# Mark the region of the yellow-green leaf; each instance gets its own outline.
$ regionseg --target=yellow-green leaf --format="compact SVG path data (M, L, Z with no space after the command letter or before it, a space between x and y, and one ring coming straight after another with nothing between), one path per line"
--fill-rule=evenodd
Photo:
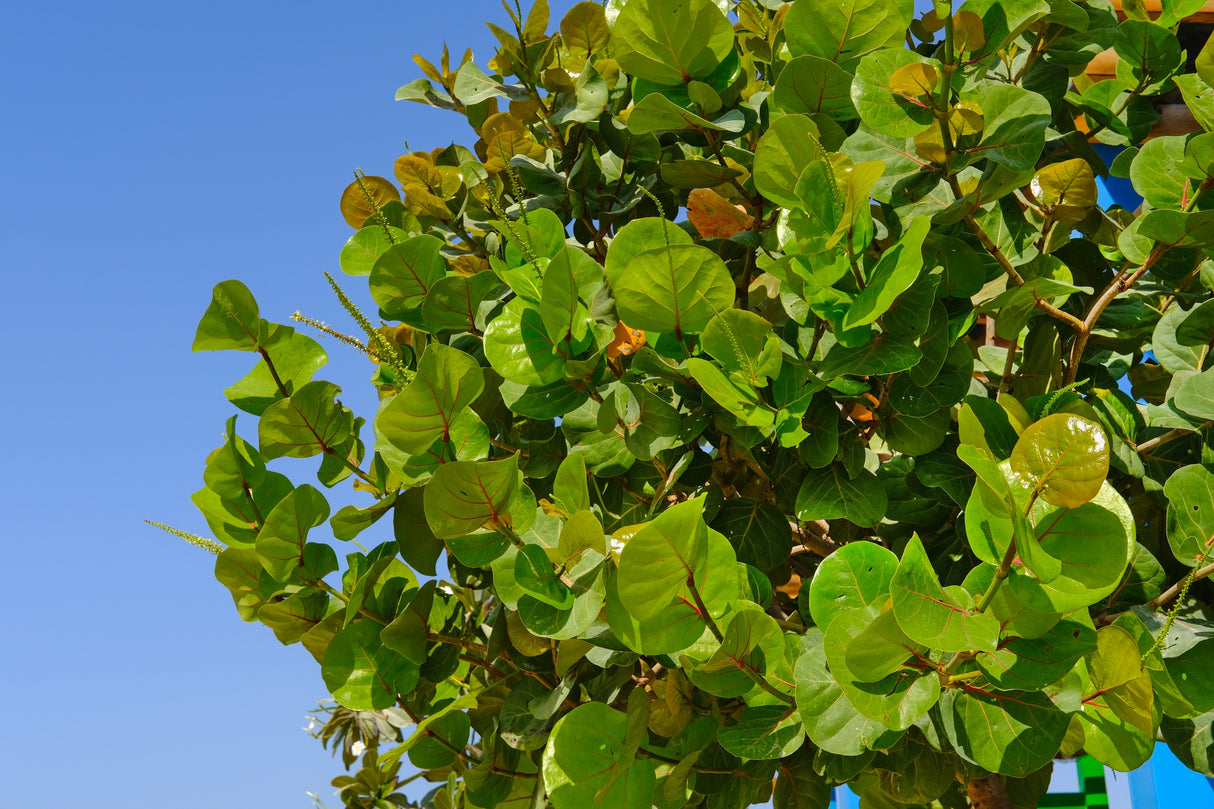
M1074 508L1094 498L1108 475L1110 451L1107 437L1099 424L1072 414L1058 413L1047 417L1029 426L1021 436L1011 455L1011 469L1046 502L1068 508Z

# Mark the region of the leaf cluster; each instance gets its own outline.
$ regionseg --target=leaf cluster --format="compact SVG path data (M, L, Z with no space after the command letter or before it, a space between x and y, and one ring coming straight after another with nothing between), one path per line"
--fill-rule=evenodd
M307 649L344 718L324 738L365 745L360 770L337 780L345 806L403 806L404 761L434 785L423 806L582 809L826 807L831 785L848 783L873 807L965 807L983 779L999 781L1006 806L1035 807L1055 757L1085 751L1118 771L1139 767L1162 737L1190 767L1211 776L1214 628L1208 581L1214 529L1214 43L1187 66L1175 27L1199 3L1167 0L1155 21L1128 3L1123 23L1106 0L945 0L917 19L910 0L616 0L578 3L556 23L544 1L510 7L490 61L414 58L424 75L396 94L465 117L476 142L399 156L391 178L359 175L341 196L341 213L356 231L339 254L343 272L366 280L382 326L359 314L381 407L364 418L342 404L338 385L314 377L327 358L317 341L265 318L243 283L220 282L198 328L194 349L250 351L257 365L225 393L256 422L256 440L240 438L233 418L194 498L219 544L215 572L242 616ZM1177 90L1205 131L1144 140L1157 116L1151 99ZM1138 211L1100 204L1096 177L1126 177L1145 201ZM278 457L319 458L316 488L269 468ZM1115 78L1092 84L1083 67L1107 47L1120 57ZM366 499L332 513L324 491L346 481ZM1108 165L1092 141L1126 147Z

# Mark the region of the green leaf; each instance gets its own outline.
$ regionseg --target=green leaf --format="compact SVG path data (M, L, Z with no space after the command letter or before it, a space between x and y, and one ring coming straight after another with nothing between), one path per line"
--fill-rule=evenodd
M1018 440L1018 435L1012 426L1007 412L997 401L978 396L967 396L959 417L959 436L962 444L971 445L988 453L996 460L1004 460L1010 456Z
M846 696L827 666L824 632L812 626L801 638L801 653L797 659L795 670L797 706L809 738L823 751L843 756L859 756L869 749L876 749L890 745L901 734L891 731L879 722L859 713Z
M695 498L666 509L653 521L647 524L627 542L619 558L619 594L630 615L641 621L657 617L676 593L680 592L702 567L705 560L707 527L703 519L703 498Z
M1169 748L1184 765L1209 777L1214 777L1214 710L1193 717L1180 719L1164 715L1161 725L1161 733Z
M891 0L844 0L830 5L793 4L785 18L783 28L792 56L813 55L847 68L854 68L855 60L876 49L897 47L901 44L913 10L910 4Z
M674 187L691 189L698 188L710 188L727 182L742 175L740 170L705 160L690 160L683 159L662 163L659 168L662 179Z
M436 563L444 548L443 542L433 535L425 516L424 505L424 488L412 488L404 491L399 495L393 513L393 530L401 556L411 568L422 574L432 576L436 574Z
M998 52L1035 22L1051 13L1053 7L1045 0L1025 0L1009 5L998 0L966 0L964 10L975 14L981 19L986 41L985 46L968 58L974 59Z
M885 515L887 500L884 488L873 473L862 470L852 479L836 464L824 469L812 471L806 475L797 494L795 510L797 518L804 521L817 520L847 519L857 525L866 527L876 525Z
M1097 494L1108 475L1110 451L1107 438L1100 424L1072 414L1056 413L1032 424L1023 432L1011 455L1011 469L1047 503L1072 508L1082 505Z
M563 341L576 342L583 340L592 324L585 302L593 302L595 295L603 285L603 271L596 261L582 250L566 246L549 263L544 273L540 303L540 315L550 340L555 344Z
M687 371L709 397L744 423L768 433L774 425L774 412L763 400L755 388L733 377L727 377L715 364L700 358L691 358L686 361L685 366Z
M1155 208L1181 209L1186 194L1192 196L1191 180L1176 168L1185 158L1185 138L1178 136L1165 136L1150 140L1139 150L1130 167L1130 178L1137 193L1145 198Z
M910 65L920 64L940 72L942 66L936 60L928 59L902 47L878 50L865 56L857 66L851 92L853 101L865 126L877 132L894 137L912 137L925 131L935 123L932 107L918 98L898 92L891 88L890 77L899 70Z
M1204 346L1209 339L1209 335L1214 333L1214 300L1209 300L1190 309L1176 328L1175 333L1176 342L1184 346Z
M899 671L913 655L926 657L929 648L912 640L901 629L892 610L885 608L862 629L846 648L845 661L847 668L855 673L858 681L875 682Z
M929 647L943 651L996 650L1000 629L998 622L989 613L978 612L944 589L938 579L920 539L915 534L907 546L890 585L894 614L903 631L912 639Z
M297 567L303 562L306 540L309 530L319 525L328 518L330 511L329 505L321 493L305 483L283 498L267 516L265 524L258 533L255 547L263 566L279 582L287 582Z
M671 334L681 340L686 335L700 333L716 313L733 306L734 284L726 266L716 254L703 247L684 242L691 237L673 238L668 246L659 241L654 244L652 227L647 220L635 220L621 230L609 248L605 270L614 292L618 316L632 328ZM674 225L666 224L667 234L681 232ZM617 244L626 232L629 237L618 249ZM647 245L647 249L635 250L638 243Z
M916 365L923 356L923 352L911 342L883 334L879 334L859 347L849 347L839 343L830 350L823 362L820 371L823 378L832 379L843 374L862 376L885 375L909 369Z
M263 412L258 427L260 452L267 459L282 457L310 457L342 445L353 433L353 415L335 399L342 389L332 383L318 380L307 383L288 398L277 401Z
M553 486L553 494L557 506L564 509L570 515L590 508L585 459L581 455L571 454L564 459L558 468Z
M686 649L706 634L707 630L688 589L684 588L653 618L639 621L631 615L619 593L617 575L610 568L605 579L607 616L612 633L629 649L639 654L674 654ZM728 541L716 531L708 530L706 561L696 573L695 583L711 616L716 620L733 608L739 596L736 557Z
M461 711L454 711L439 718L429 725L426 733L408 752L408 758L413 766L423 770L435 770L454 765L459 759L455 751L461 751L467 746L470 732L470 722L468 714Z
M820 562L811 583L809 593L809 607L814 624L826 629L837 615L879 606L886 601L890 591L890 585L898 565L898 558L887 549L875 543L862 541L845 544Z
M270 324L260 318L257 303L248 288L240 281L230 280L218 283L213 290L213 298L198 325L191 351L208 351L229 349L247 351L257 351L268 338Z
M889 309L897 297L909 289L918 276L923 264L922 244L930 228L931 220L925 216L912 221L898 241L885 250L873 271L868 284L855 299L842 321L843 328L848 329L874 322Z
M642 134L684 130L732 132L740 132L745 126L745 117L738 110L728 110L713 121L677 104L660 93L651 93L640 100L630 113L627 121L629 130L635 134Z
M1204 340L1200 346L1183 343L1178 340L1178 331L1190 314L1178 306L1170 306L1156 324L1151 339L1152 349L1159 364L1172 375L1187 371L1200 371L1202 366Z
M432 341L422 356L413 380L384 406L376 417L375 430L394 446L411 455L417 455L426 451L437 441L448 441L454 419L479 396L484 387L483 374L476 360L463 352Z
M1172 402L1175 408L1197 419L1209 421L1214 418L1214 368L1201 373L1189 376L1185 379L1176 390Z
M396 704L397 694L411 692L419 680L419 668L381 643L379 625L369 621L357 621L341 629L330 642L325 654L321 669L325 685L338 703L349 710L382 710Z
M780 367L781 357L778 339L772 334L772 324L758 315L748 311L730 308L716 315L705 328L701 337L701 348L719 362L725 372L738 372L753 385L765 386L770 378L777 375Z
M1137 769L1149 759L1154 749L1155 726L1153 715L1154 694L1149 673L1144 669L1138 645L1131 634L1119 626L1105 626L1097 634L1098 649L1085 659L1087 677L1082 677L1083 685L1082 712L1078 714L1079 724L1083 730L1085 750L1108 767L1125 772Z
M1047 765L1057 754L1069 724L1069 716L1057 707L1041 692L1010 691L1006 692L984 691L968 686L962 689L947 689L941 699L941 713L945 733L957 752L964 758L989 771L1018 778L1024 777Z
M491 291L501 283L492 272L482 272L471 276L450 275L438 280L433 284L422 305L422 319L432 334L447 331L472 331L477 329L477 309Z
M240 409L259 416L272 404L282 398L279 382L291 393L310 381L314 373L326 364L327 358L326 352L315 340L288 327L278 326L273 331L263 347L268 354L274 369L273 374L265 359L261 359L247 375L226 389L224 393L230 402Z
M1134 519L1124 500L1107 483L1094 499L1074 509L1048 508L1034 509L1034 518L1041 533L1040 545L1045 552L1061 562L1060 574L1050 582L1042 582L1025 574L1014 565L1008 584L1019 600L1032 609L1042 612L1066 613L1095 603L1115 590L1128 566L1134 546Z
M548 335L538 308L529 304L522 297L516 297L508 303L504 309L486 328L484 338L485 355L495 371L507 379L528 386L543 386L562 380L563 360L572 352L569 342L554 343Z
M398 318L421 306L434 283L446 275L446 263L439 251L445 244L433 235L426 234L417 236L388 247L374 264L370 274L369 284L372 297L386 316Z
M526 545L518 549L515 559L514 570L515 580L519 587L532 597L558 610L567 610L572 608L574 601L574 595L566 584L557 576L552 563L542 547L535 545Z
M782 706L768 706L745 707L738 722L720 730L717 735L718 742L726 751L745 759L782 759L795 753L805 740L804 731L798 717L788 717L788 710Z
M507 95L505 86L487 75L470 60L461 65L457 73L453 89L456 98L465 105L474 105L495 97Z
M792 533L788 520L781 510L769 503L741 497L725 500L712 520L711 527L726 536L735 549L739 561L752 565L766 572L774 569L787 558L792 547Z
M221 551L217 556L214 570L216 579L229 590L241 619L247 622L254 621L265 600L260 593L260 581L264 573L258 553L252 548L228 547Z
M801 426L808 434L798 443L798 453L803 462L812 468L821 468L831 462L838 452L839 410L832 396L827 391L798 387L797 396L809 398L808 405L801 417ZM778 404L784 403L785 408L792 404L782 402L781 394L786 378L790 384L800 378L795 372L796 366L785 364L781 375L773 386L773 392Z
M563 125L575 123L589 123L598 119L608 104L610 89L604 79L591 64L587 64L578 77L568 103L553 112L548 121L556 125Z
M730 22L716 5L708 0L629 0L615 21L612 41L620 68L629 74L665 85L673 85L708 76L725 58L733 46L733 31Z
M595 552L584 554L575 569L565 574L572 581L573 603L569 609L561 610L543 602L528 594L522 594L517 601L520 618L529 631L537 635L562 641L583 637L589 628L598 621L604 605L605 597L601 565L603 557Z
M428 633L428 620L433 604L433 599L437 586L434 580L424 582L393 621L381 631L380 636L385 646L420 666L425 664L427 657L426 653L429 642Z
M386 229L378 224L364 227L351 236L340 252L339 263L343 272L349 275L365 276L370 274L375 263L394 243L404 242L410 235L402 229L390 226Z
M561 21L560 28L563 44L568 48L588 54L600 52L610 43L611 35L603 6L597 3L587 1L578 3L569 10Z
M1146 21L1128 20L1119 26L1114 48L1119 58L1116 68L1118 77L1128 85L1140 87L1140 92L1145 95L1154 95L1167 89L1171 75L1183 67L1184 54L1175 35L1165 27Z
M902 668L875 682L865 682L869 675L856 673L848 664L846 651L871 621L869 615L860 611L852 611L836 617L826 631L824 645L827 661L831 671L847 699L860 713L892 730L905 730L924 716L940 697L942 681L933 669L923 673L910 668Z
M1214 474L1204 466L1197 464L1190 464L1171 473L1164 485L1164 492L1168 500L1166 526L1168 542L1177 560L1193 568L1210 557L1214 534Z
M755 150L754 165L754 186L768 199L787 208L800 208L803 204L797 190L800 178L811 163L825 161L826 154L819 140L819 130L815 123L806 115L787 115L775 120L762 136Z
M651 809L655 778L653 766L647 759L635 757L635 751L626 742L628 717L602 703L585 703L564 716L554 726L543 756L543 784L555 809L583 809L589 806L599 805L631 809Z
M945 365L931 383L922 387L913 383L909 374L900 375L895 378L889 389L889 401L891 406L901 414L915 418L924 418L960 402L967 395L973 374L974 362L969 348L964 341L958 341L948 352Z
M559 381L543 386L529 386L506 380L497 386L503 402L512 413L533 419L544 420L562 417L583 405L589 397L585 390L575 387L571 382Z
M757 689L753 677L767 677L768 671L777 669L783 659L785 648L783 634L775 620L754 605L734 613L729 621L719 645L707 659L701 659L690 653L684 658L686 674L696 686L716 696L726 698L741 697Z
M985 115L985 124L981 140L974 150L979 156L988 158L1016 172L1033 168L1044 147L1046 128L1053 117L1049 101L1045 97L1012 84L1000 83L989 83L980 87L976 96L976 102Z
M1174 83L1181 93L1184 103L1190 110L1200 126L1208 131L1214 130L1214 87L1204 77L1197 74L1186 74L1174 77ZM1207 59L1206 76L1210 76L1214 71L1214 65L1210 64L1211 60ZM1202 53L1207 54L1208 44Z
M1045 635L1035 638L1012 636L1001 641L999 649L980 653L975 661L997 689L1035 690L1041 689L1061 679L1082 657L1095 650L1097 638L1095 630L1077 621L1064 620L1051 628Z
M246 491L252 492L258 489L266 477L266 463L256 449L236 434L236 416L232 416L225 424L225 443L207 457L203 478L205 486L224 499L240 499L246 497Z
M279 642L288 645L298 642L325 617L325 612L329 602L329 596L324 593L296 593L282 600L263 605L258 611L257 619L272 630Z
M814 754L811 749L803 747L792 755L781 759L777 769L778 775L773 795L773 809L827 809L831 802L831 793L830 782L816 771L814 764Z
M426 519L434 535L441 539L453 539L473 532L483 527L510 529L519 520L514 511L518 505L519 483L517 455L498 461L470 462L451 462L440 466L426 487L424 499Z
M882 202L891 202L896 190L899 194L903 188L917 179L922 168L922 160L915 155L916 150L911 138L890 136L877 131L863 124L846 139L840 150L858 164L867 161L879 161L884 164L883 174L874 184L871 193L873 198Z
M853 75L840 67L833 60L813 55L803 55L794 58L781 69L773 94L774 103L788 114L808 114L823 113L838 121L852 120L858 116L850 96ZM789 31L786 18L785 31Z

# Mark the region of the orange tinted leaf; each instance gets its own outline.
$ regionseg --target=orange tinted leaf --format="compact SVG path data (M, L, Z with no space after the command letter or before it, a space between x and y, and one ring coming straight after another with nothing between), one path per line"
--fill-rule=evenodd
M341 212L346 222L353 228L360 229L375 210L392 201L400 201L400 194L390 181L380 176L365 175L347 186L341 195L340 206Z
M703 238L729 238L752 227L754 223L753 217L747 214L742 206L736 206L712 189L702 188L690 191L687 208L688 218Z
M648 343L643 330L629 328L624 322L620 321L616 324L613 341L607 346L607 358L613 360L622 355L627 356L632 354Z

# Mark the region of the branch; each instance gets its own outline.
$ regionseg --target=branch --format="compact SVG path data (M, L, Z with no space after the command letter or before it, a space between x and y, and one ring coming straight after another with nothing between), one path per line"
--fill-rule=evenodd
M1128 274L1124 271L1117 276L1093 303L1085 317L1076 330L1076 338L1071 351L1070 358L1064 379L1064 384L1071 384L1076 377L1084 349L1099 317L1118 295L1127 290L1150 269L1150 268L1170 246L1157 243L1140 267L1133 272Z
M841 546L835 541L829 537L829 525L825 520L810 521L803 527L798 523L790 522L794 540L802 547L792 549L793 554L811 552L823 557L829 556Z
M1159 596L1146 605L1149 610L1157 610L1171 601L1187 586L1194 582L1208 577L1214 573L1214 564L1210 564L1191 572Z
M966 224L990 255L994 257L1014 285L1019 286L1024 284L1024 279L997 245L990 238L970 213L963 218ZM1045 313L1071 326L1078 333L1084 326L1083 322L1074 316L1056 307L1047 301L1034 296L1035 305Z
M1135 450L1140 455L1144 455L1164 444L1177 439L1191 434L1214 425L1214 421L1207 421L1203 424L1194 428L1175 428L1160 435L1136 445Z

